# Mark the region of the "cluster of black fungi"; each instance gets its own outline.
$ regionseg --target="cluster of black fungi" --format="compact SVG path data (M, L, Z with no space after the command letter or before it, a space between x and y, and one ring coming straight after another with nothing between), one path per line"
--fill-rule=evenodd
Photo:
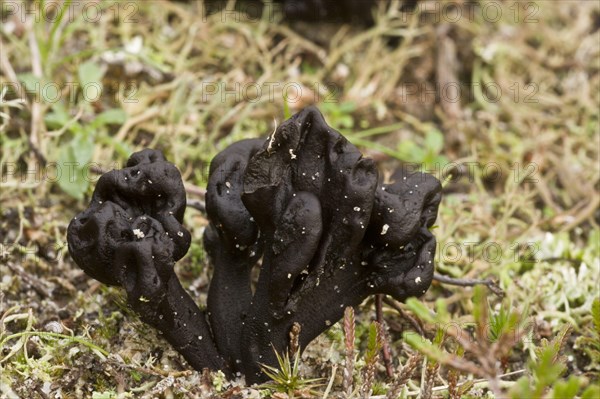
M133 154L124 168L105 173L98 181L89 207L74 218L68 228L69 251L76 263L90 276L105 284L123 287L127 294L128 303L144 322L156 328L195 369L224 370L228 375L243 374L249 384L264 381L261 364L277 365L274 349L280 353L288 349L290 329L297 323L300 327L299 344L301 349L343 317L345 307L358 305L370 295L382 293L401 301L425 293L433 278L436 241L430 230L435 220L441 197L441 184L429 174L398 171L385 184L372 160L363 157L357 148L327 124L318 110L310 106L284 122L266 139L253 139L237 142L218 154L211 163L206 198L206 209L209 221L203 239L213 270L206 308L202 311L182 287L173 265L187 253L192 237L182 224L186 205L186 195L179 170L158 151L147 149ZM258 281L252 281L252 269L260 267Z

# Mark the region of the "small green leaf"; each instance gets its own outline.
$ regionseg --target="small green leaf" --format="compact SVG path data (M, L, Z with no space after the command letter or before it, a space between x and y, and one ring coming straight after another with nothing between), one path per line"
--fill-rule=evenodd
M593 302L592 307L592 312L593 322L595 329L597 337L598 338L600 338L600 299L596 298Z
M73 146L70 143L69 145L63 146L60 152L59 163L61 167L61 174L58 183L62 190L73 198L80 200L82 199L89 186L89 182L84 175L83 165L78 162Z
M445 337L444 330L440 328L437 328L435 337L434 338L433 343L437 346L441 347L441 346L443 343Z
M135 370L130 370L130 374L133 380L137 382L140 382L142 378L142 374L139 372Z
M105 71L96 63L92 61L88 61L80 64L78 71L79 81L82 87L86 88L85 87L92 84L97 84L101 85L101 81Z
M570 399L574 398L577 394L579 390L580 383L579 379L575 376L571 376L567 381L558 381L554 384L554 388L551 397L557 399Z
M473 310L473 314L475 321L479 328L485 329L487 325L489 316L488 309L489 311L489 305L487 299L487 291L485 287L481 286L475 286L474 291L473 302L474 306Z
M406 302L406 306L421 319L427 322L431 323L435 323L438 319L432 313L428 307L416 298L409 298Z
M26 91L32 92L39 93L41 88L40 89L41 83L41 79L38 78L31 73L21 73L23 74L18 74L18 79L22 82L25 87Z
M439 130L435 129L430 129L432 130L427 131L425 138L425 144L428 150L435 154L439 154L442 150L444 145L444 136Z
M369 327L368 341L367 346L367 350L366 357L367 361L374 359L378 353L380 349L380 344L378 331L378 327L376 322L372 322Z
M426 151L415 143L413 140L405 140L398 143L398 148L399 158L403 159L409 162L422 163L426 155Z
M48 127L55 129L61 128L68 123L70 117L63 103L57 101L52 107L52 112L46 114L44 119Z
M446 302L444 298L440 298L435 301L436 317L437 319L446 322L450 322L451 318L448 312Z
M78 163L78 168L85 168L92 158L94 150L94 142L91 135L88 130L80 134L76 135L73 139L69 144L72 150L73 156L74 161Z
M590 385L583 393L581 397L581 399L597 399L600 395L600 386L596 384L592 385Z
M526 377L521 377L513 386L510 391L510 398L515 399L532 398L533 395L530 378Z
M425 338L413 332L403 332L403 340L409 345L421 353L433 360L443 363L447 360L450 355L442 350L439 346L433 344Z
M126 143L115 139L114 137L109 135L104 134L102 135L98 135L96 138L97 143L104 144L112 147L122 158L127 159L131 154L134 150Z
M549 386L559 378L566 368L564 364L555 362L555 357L557 356L559 348L551 345L542 350L537 363L532 368L536 378L538 381L538 387L543 388Z
M357 109L357 106L355 102L351 101L343 101L339 106L339 111L340 113L349 114L353 112Z
M124 123L127 119L127 114L121 109L110 109L97 115L91 123L91 127L100 127L105 125L114 124L119 125Z
M472 389L474 385L474 381L470 380L469 380L460 385L458 389L458 390L460 397L461 397L467 393Z

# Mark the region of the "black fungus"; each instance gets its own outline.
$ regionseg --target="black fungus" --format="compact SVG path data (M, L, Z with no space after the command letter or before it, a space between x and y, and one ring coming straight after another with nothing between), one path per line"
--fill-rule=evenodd
M213 342L205 316L183 288L173 270L174 263L186 254L190 244L190 234L182 225L186 202L186 196L180 174L175 166L167 162L159 151L144 150L132 155L124 169L111 171L101 176L97 184L89 207L73 219L69 225L67 235L69 251L76 263L90 276L106 284L122 286L127 293L129 305L138 313L143 321L158 329L166 338L188 361L195 368L224 368L224 363Z
M181 225L185 203L185 194L179 173L159 152L147 150L134 154L125 169L108 173L100 179L89 208L72 220L68 233L69 249L77 264L93 277L103 282L125 287L130 305L146 322L160 330L196 369L205 367L243 373L250 384L265 380L259 364L277 365L274 350L287 351L290 328L297 322L301 328L299 342L301 348L342 318L345 307L358 305L371 294L382 293L400 300L425 293L433 279L435 239L430 230L435 220L441 196L441 187L437 179L427 174L396 171L390 183L383 183L373 161L363 157L356 147L328 125L316 108L309 107L286 121L266 140L245 140L234 144L216 156L211 165L206 200L209 223L204 233L204 244L214 269L205 316L182 288L173 270L173 265L188 249L190 236ZM260 259L260 275L252 288L252 271Z

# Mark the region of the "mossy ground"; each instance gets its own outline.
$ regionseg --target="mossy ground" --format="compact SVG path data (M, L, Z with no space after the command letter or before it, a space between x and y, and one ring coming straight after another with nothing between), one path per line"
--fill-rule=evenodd
M415 14L379 9L374 27L334 23L281 23L277 12L251 17L223 11L205 17L201 3L157 1L119 2L61 3L68 12L60 16L50 2L3 2L0 51L0 105L0 201L0 398L98 397L191 397L216 395L224 397L269 395L271 391L246 389L238 382L228 382L220 375L190 371L180 356L124 308L123 292L92 281L72 262L66 247L65 228L74 214L85 207L99 170L122 165L132 151L147 147L160 149L180 168L191 200L202 199L210 159L227 145L242 138L266 136L289 113L315 102L331 124L378 162L385 176L398 167L420 166L446 182L435 234L438 238L437 272L457 278L493 278L505 292L505 299L490 295L491 314L498 316L501 304L520 313L531 327L501 362L507 376L501 378L502 388L515 394L515 380L524 376L535 386L536 349L545 337L550 341L568 323L572 328L556 361L567 367L561 377L576 377L581 388L598 383L599 361L593 351L600 334L592 323L592 302L599 297L600 271L599 187L600 7L596 1L542 1L422 2ZM312 344L305 353L300 371L308 378L324 377L322 391L332 397L341 394L344 345L342 327L338 324ZM177 266L179 275L199 303L204 303L210 272L201 244L204 215L190 208L185 221L195 240L190 252ZM454 321L470 332L475 319L472 288L434 284L422 299L428 307L447 310ZM415 351L402 341L402 332L416 328L409 308L398 303L403 313L386 304L383 308L395 368ZM412 374L404 394L414 396L431 384L433 395L448 396L448 367L441 365L428 383L426 366ZM357 312L357 379L362 366L374 301L368 300ZM379 361L373 395L384 395L390 384ZM486 398L488 385L483 380L464 395ZM429 339L436 333L432 325L417 321ZM13 93L17 81L28 88L28 93ZM478 376L459 372L459 383ZM543 394L558 396L556 386Z

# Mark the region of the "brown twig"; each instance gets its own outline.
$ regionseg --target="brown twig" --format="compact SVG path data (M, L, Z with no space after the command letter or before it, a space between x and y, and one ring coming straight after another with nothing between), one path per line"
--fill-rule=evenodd
M573 265L578 265L582 263L582 261L577 259L565 257L549 257L547 258L543 258L539 259L539 262L553 263L558 262L567 262Z
M157 107L153 107L148 109L141 114L132 117L127 120L121 127L115 136L115 140L120 141L124 141L127 136L128 132L135 126L147 120L154 118L160 114L160 109Z
M185 191L189 194L196 195L202 198L204 198L206 194L206 189L197 186L190 183L184 182Z
M40 144L41 132L43 125L43 113L42 105L39 99L34 98L31 103L31 129L29 137L29 145L39 161L45 163L45 158L43 155L43 150L40 149ZM36 36L33 19L30 19L27 24L29 32L28 31L28 36L31 58L32 73L36 78L41 80L43 77L43 72L39 47Z
M412 317L404 311L396 301L388 297L384 297L382 301L395 310L406 320L412 325L413 329L423 336L425 335L424 331L422 327L417 320Z
M355 328L355 322L354 311L352 307L346 307L344 315L344 324L343 324L345 340L345 366L343 372L343 389L346 397L349 398L352 396L353 384L354 358Z
M503 290L498 286L496 282L491 279L468 279L454 278L443 275L434 272L434 280L444 284L466 287L471 286L480 285L484 285L490 289L493 293L500 297L504 297L505 294Z
M382 356L384 364L388 378L392 378L394 374L393 367L390 350L389 342L387 338L386 328L386 324L383 315L383 294L378 294L375 296L376 310L376 317L377 321L382 327Z
M569 231L576 227L580 224L588 220L592 219L593 214L594 214L600 205L600 196L596 195L590 199L588 204L576 215L574 217L572 221L560 229L564 232Z
M187 207L195 209L204 214L206 213L206 207L204 202L199 200L187 200L187 204L186 202Z
M17 75L9 60L7 56L8 51L0 51L0 69L10 82L22 90L22 86L18 79ZM0 36L0 48L5 48L6 44L2 40Z
M450 31L452 27L449 23L439 24L436 30L437 47L436 64L436 78L438 87L445 88L450 88L457 85L458 80L458 64L457 47L455 42L450 35ZM462 110L460 104L452 99L453 93L442 92L439 99L441 108L445 116L445 126L447 133L447 139L450 146L455 146L464 143L465 139L460 129L457 128L456 122L462 118Z

